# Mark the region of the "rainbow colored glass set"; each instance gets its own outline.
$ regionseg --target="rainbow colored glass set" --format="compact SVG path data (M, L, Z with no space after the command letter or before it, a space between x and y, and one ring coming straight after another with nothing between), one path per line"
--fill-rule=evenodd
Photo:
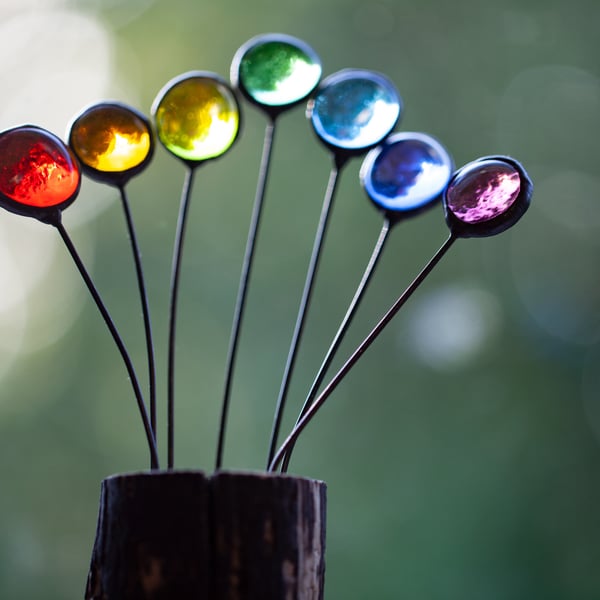
M271 572L248 597L292 597L288 591L265 594L263 583L287 590L297 586L291 571L306 584L298 598L322 598L325 490L323 482L311 482L307 493L303 481L286 478L285 485L299 488L292 504L303 508L295 521L289 521L289 495L282 494L277 479L252 475L252 488L237 487L248 477L235 475L236 487L229 487L227 474L220 474L236 348L268 172L275 121L281 113L307 100L306 115L318 140L330 151L333 163L276 408L266 471L285 473L298 436L357 361L458 238L485 237L498 234L515 224L529 207L533 187L527 173L517 161L507 156L484 156L455 171L453 160L443 145L428 133L394 131L403 111L402 100L392 81L378 72L346 68L323 79L320 59L306 43L287 35L269 34L250 39L233 57L230 83L212 72L192 71L170 80L157 95L152 107L153 123L140 111L119 102L100 102L86 108L71 122L66 143L49 131L33 125L24 125L0 132L0 205L9 211L55 226L72 256L122 356L137 401L150 452L152 478L142 474L104 481L98 534L85 598L147 598L146 593L130 594L147 586L140 565L140 547L147 553L146 562L170 564L152 585L152 597L158 584L162 597L176 597L181 585L181 534L190 538L190 581L184 583L192 592L184 597L199 597L206 586L195 565L210 564L205 580L216 579L212 568L220 563L236 593L222 597L236 597L258 573ZM195 500L190 504L194 518L180 519L180 497L172 493L174 482L189 492L201 484L208 495L209 485L202 473L180 473L174 480L174 380L176 315L179 274L187 212L195 167L225 154L238 137L240 126L240 96L268 116L263 154L229 346L215 469L210 495L236 490L226 497L224 514L233 506L228 498L242 499L242 506L223 518L222 532L235 534L235 553L219 542L208 560L198 560L199 539L214 540L214 524L190 535L189 524L222 506L209 501L204 515ZM383 214L384 223L365 272L309 392L295 426L278 450L277 441L286 395L316 273L339 173L347 159L366 154L360 170L360 183L375 208ZM150 416L131 359L116 328L61 221L62 212L78 197L82 175L120 189L137 273L146 335ZM175 237L171 278L167 388L167 471L161 474L157 442L155 364L149 312L140 256L124 186L151 163L156 140L187 167ZM441 202L450 236L323 389L319 388L371 277L392 226ZM266 545L261 534L253 535L240 561L240 538L252 531L243 520L249 515L239 489L264 489L269 492L258 531L273 525L273 501L286 507L278 531L292 532L277 556L284 562L274 561L270 542ZM164 510L163 498L177 498L177 507L166 512L182 529L158 527L144 519ZM112 527L124 506L131 526L114 534ZM148 510L147 498L143 494L150 484L157 509ZM116 539L119 552L104 552ZM162 550L160 561L153 553L154 546ZM125 547L132 552L123 560Z
M51 132L29 124L0 132L0 206L12 212L56 226L68 247L113 336L128 369L148 439L153 469L158 467L153 347L139 254L124 190L125 183L148 167L154 153L156 137L165 149L188 167L175 239L169 331L168 414L169 469L173 466L173 379L178 278L192 174L196 166L224 155L239 136L241 113L239 95L269 118L257 192L239 293L229 353L216 467L220 468L233 365L253 250L266 183L275 119L283 112L306 101L306 115L318 140L331 152L333 164L295 330L301 333L339 172L348 159L365 154L359 179L373 206L385 216L380 240L346 317L323 364L328 365L367 284L391 225L431 208L441 200L451 237L358 349L355 354L318 398L308 395L306 413L275 458L279 424L300 334L294 334L278 401L268 461L270 471L282 459L286 465L296 437L346 373L456 239L497 235L516 223L529 207L533 186L526 172L516 160L505 156L490 156L476 159L454 172L454 162L445 147L429 134L417 132L393 132L402 115L403 103L396 87L384 74L362 69L343 69L321 80L321 62L314 50L301 40L280 33L254 37L239 48L232 61L230 83L215 73L200 71L187 72L169 81L156 97L151 110L154 124L140 111L119 102L99 102L83 110L70 124L67 144ZM128 353L61 223L62 211L74 201L80 189L82 173L97 181L120 188L134 252L145 321L150 378L150 419Z
M30 125L19 127L0 133L0 201L5 208L23 215L38 217L48 210L62 210L74 200L79 190L79 167L92 178L121 184L148 164L153 151L153 132L149 121L134 109L118 103L100 103L86 109L71 125L68 148L55 134ZM452 160L439 142L423 133L401 133L388 139L366 159L361 174L362 184L375 205L385 211L409 212L439 198L446 189L445 208L452 220L487 231L486 225L504 217L519 199L527 197L521 193L524 171L513 161L501 157L474 162L458 172L451 182ZM159 94L152 109L158 139L170 153L186 162L200 162L220 156L230 148L239 133L240 109L234 90L219 76L206 72L191 72L170 81ZM387 78L376 72L346 69L325 79L309 103L309 117L316 133L323 143L337 150L362 151L381 143L391 131L400 117L402 106L398 93ZM320 79L321 67L317 56L302 43L287 36L261 36L242 48L234 62L236 86L247 99L267 110L278 111L302 101L313 92Z

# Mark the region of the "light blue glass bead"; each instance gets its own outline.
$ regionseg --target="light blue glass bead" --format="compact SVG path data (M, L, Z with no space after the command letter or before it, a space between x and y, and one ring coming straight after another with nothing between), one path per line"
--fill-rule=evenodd
M309 102L308 115L317 134L326 144L334 149L353 151L366 150L380 143L394 128L400 117L402 106L401 98L391 81L381 74L364 70L347 69L333 74L323 81L314 99Z

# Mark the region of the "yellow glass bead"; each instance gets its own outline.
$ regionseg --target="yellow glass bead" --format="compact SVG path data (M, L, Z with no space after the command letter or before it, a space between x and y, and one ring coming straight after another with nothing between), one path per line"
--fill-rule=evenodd
M168 83L159 94L153 107L158 137L167 150L176 156L187 161L201 161L217 157L226 152L235 140L239 129L239 108L234 94L227 84L217 76L207 73L190 73L182 76Z
M102 103L86 109L72 124L69 137L70 146L84 167L107 173L122 173L138 167L148 158L152 148L150 125L143 116L126 106L116 103Z

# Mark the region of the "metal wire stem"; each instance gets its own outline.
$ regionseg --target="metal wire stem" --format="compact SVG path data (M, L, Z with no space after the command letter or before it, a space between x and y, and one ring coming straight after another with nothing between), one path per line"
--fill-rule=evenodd
M306 319L322 249L325 238L339 176L344 163L336 159L331 170L327 187L324 198L319 222L314 242L298 313L284 371L276 406L271 436L267 463L267 467L272 461L276 448L286 399Z
M143 316L147 354L148 370L150 421L155 441L157 440L156 401L156 375L155 354L148 298L144 278L140 251L136 233L128 199L124 185L120 185L119 188L129 237L132 249Z
M151 459L151 469L159 469L159 459L156 444L138 379L130 356L119 333L96 288L61 221L59 215L52 223L57 229L78 269L104 320L122 357L131 382L142 420L149 447Z
M175 354L177 310L181 260L185 236L187 219L195 170L194 166L188 166L184 180L181 197L179 213L174 243L171 274L168 341L167 410L168 469L174 469L174 406L175 384Z
M296 441L299 436L328 398L360 358L411 296L427 276L439 262L457 238L451 233L449 237L438 250L419 274L396 301L375 327L361 343L316 399L283 443L268 466L268 471L275 471L285 455Z
M230 337L226 366L226 372L216 455L215 470L220 469L222 465L227 423L235 365L246 300L256 244L258 238L261 216L263 207L271 160L275 129L275 119L271 117L266 127L258 179L245 253L243 260Z
M386 217L368 263L346 313L328 350L309 391L296 423L306 414L320 387L340 345L354 317L380 258L391 227L390 219ZM293 450L294 444L292 444L283 461L281 471L285 473L287 471Z

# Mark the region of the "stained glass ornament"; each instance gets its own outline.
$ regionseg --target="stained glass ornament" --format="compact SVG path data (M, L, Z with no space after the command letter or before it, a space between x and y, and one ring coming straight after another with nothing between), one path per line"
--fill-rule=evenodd
M43 221L56 215L75 200L80 187L81 175L77 162L71 151L63 141L51 132L33 125L24 125L0 133L0 205L12 212L25 216L33 217Z
M327 77L320 85L314 98L309 101L307 114L318 137L334 151L361 152L379 144L393 129L401 116L402 101L393 83L383 75L372 71L355 69L345 69Z
M158 139L170 153L192 165L196 163L221 156L230 148L237 136L240 124L240 113L238 103L234 93L225 80L213 73L199 71L186 73L168 82L155 99L152 110L155 120Z
M419 212L431 206L440 199L448 183L453 171L453 162L451 156L441 143L427 134L415 132L402 132L391 135L379 146L370 151L363 162L360 173L360 180L368 196L377 208L381 209L394 219L402 218Z
M321 77L322 69L319 57L309 45L294 37L282 34L267 34L253 37L236 52L231 66L231 81L249 101L274 115L302 101L315 89Z
M84 109L73 121L68 132L69 145L79 160L84 173L94 180L115 185L124 185L130 178L143 170L150 162L154 148L153 134L149 120L140 112L124 104L116 102L101 102Z
M512 226L520 219L529 206L533 189L533 184L522 166L513 158L502 156L491 156L478 159L464 166L453 175L444 194L444 206L447 222L453 234L459 237L486 237L500 233Z

